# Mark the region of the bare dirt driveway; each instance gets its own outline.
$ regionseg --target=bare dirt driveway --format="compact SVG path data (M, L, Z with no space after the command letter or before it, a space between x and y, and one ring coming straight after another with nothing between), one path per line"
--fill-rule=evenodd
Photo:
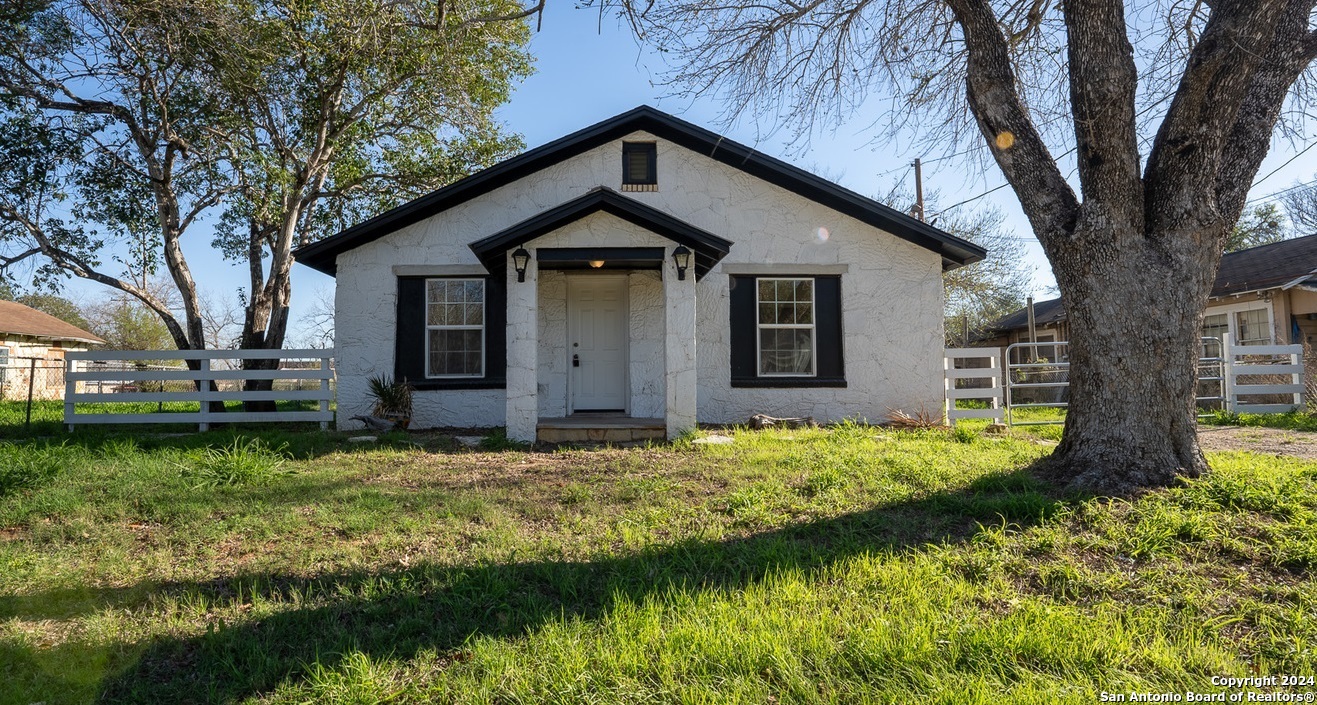
M1199 440L1204 451L1225 451L1230 450L1245 451L1301 458L1307 460L1317 460L1317 433L1260 427L1216 426L1201 425L1198 431Z

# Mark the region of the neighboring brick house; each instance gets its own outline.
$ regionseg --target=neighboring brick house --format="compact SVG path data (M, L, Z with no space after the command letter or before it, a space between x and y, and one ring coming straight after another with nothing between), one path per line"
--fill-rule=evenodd
M63 399L63 369L65 352L71 350L86 350L89 346L104 345L105 341L91 333L50 315L13 301L0 301L0 400L25 399L28 392L29 380L35 361L36 374L32 381L33 397L41 399Z

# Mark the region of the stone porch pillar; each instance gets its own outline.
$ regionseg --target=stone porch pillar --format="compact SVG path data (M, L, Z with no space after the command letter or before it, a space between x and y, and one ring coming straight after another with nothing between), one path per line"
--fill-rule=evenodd
M536 441L538 418L537 386L538 382L538 270L534 256L527 265L524 282L520 282L509 252L504 254L507 260L506 373L506 434L509 439L528 443Z
M685 280L678 280L676 269L671 257L665 257L663 276L665 311L665 406L666 433L670 440L695 427L697 406L696 331L696 285L693 267L687 271Z

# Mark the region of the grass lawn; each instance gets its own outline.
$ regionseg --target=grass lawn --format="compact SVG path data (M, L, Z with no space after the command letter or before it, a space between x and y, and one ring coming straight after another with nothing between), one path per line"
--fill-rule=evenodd
M1317 464L1245 453L1216 454L1210 477L1130 502L1057 495L1024 468L1051 448L1035 435L980 436L973 432L895 432L845 425L834 429L736 433L733 444L552 452L463 450L442 437L399 437L369 448L319 433L264 433L257 445L229 430L174 439L82 434L63 444L0 445L0 703L163 702L359 703L400 702L1093 703L1101 691L1216 691L1211 676L1317 674Z

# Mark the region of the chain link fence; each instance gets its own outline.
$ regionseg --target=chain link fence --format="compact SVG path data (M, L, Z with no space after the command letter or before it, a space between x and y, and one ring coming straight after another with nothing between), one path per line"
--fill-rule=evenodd
M28 429L34 424L57 425L62 422L63 414L62 402L65 390L65 363L61 360L14 356L9 358L9 364L0 367L0 429Z

